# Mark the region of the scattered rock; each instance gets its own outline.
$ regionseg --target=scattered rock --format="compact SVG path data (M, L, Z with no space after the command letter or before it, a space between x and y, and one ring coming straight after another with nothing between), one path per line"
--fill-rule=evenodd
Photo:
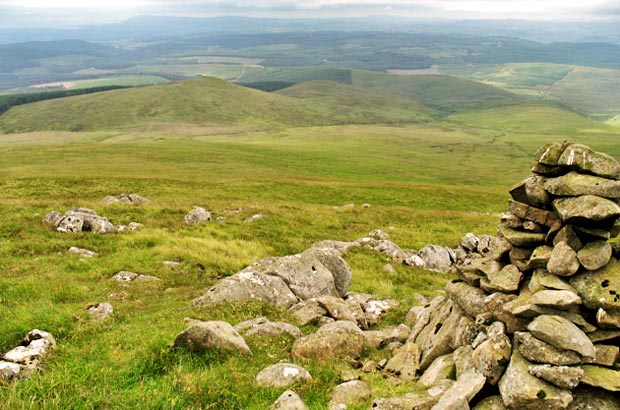
M289 310L293 315L297 321L300 326L304 326L308 324L317 324L321 318L327 314L327 311L321 307L315 299L312 299L307 301L303 301L291 307Z
M105 302L95 304L87 306L87 311L92 320L99 322L103 322L111 318L114 310L112 304Z
M479 372L475 369L470 369L458 379L455 384L444 393L440 400L432 407L432 410L457 409L468 408L467 403L472 400L477 393L482 389L487 379Z
M184 223L191 226L197 224L206 222L211 221L212 217L211 218L211 213L202 207L194 206L192 210L184 217Z
M110 204L116 203L139 204L149 204L151 201L146 198L134 193L130 194L123 193L117 196L111 195L107 196L100 201L101 203Z
M288 390L282 393L282 394L271 407L271 410L308 410L308 408L297 394L294 391Z
M246 223L251 223L259 220L264 218L265 216L265 215L258 213L259 214L255 214L247 218L242 222Z
M364 337L362 332L354 323L347 321L336 321L338 322L329 323L319 328L317 332L297 339L292 348L291 353L292 357L296 359L311 359L323 362L337 358L356 358L360 357L364 349Z
M252 327L244 333L245 337L259 336L264 337L278 337L285 335L291 338L296 339L302 337L301 331L296 327L290 324L282 322L269 322L265 323L259 324Z
M612 254L612 247L607 241L595 241L587 244L580 249L577 255L582 266L588 270L593 271L602 268L610 262Z
M93 251L81 248L75 247L70 247L68 251L70 253L77 254L83 257L90 258L96 257L97 253Z
M201 352L213 349L236 352L246 355L252 354L245 341L229 323L221 321L211 321L207 322L198 322L186 329L177 336L174 343L174 347L186 349L193 352Z
M328 404L328 409L335 410L347 409L347 405L354 404L363 403L371 398L371 389L365 382L358 380L354 380L339 385L335 387L331 394L329 403Z
M296 383L304 383L312 380L310 373L304 368L294 364L286 363L279 363L270 366L260 371L257 375L255 380L260 387L273 388L286 388Z

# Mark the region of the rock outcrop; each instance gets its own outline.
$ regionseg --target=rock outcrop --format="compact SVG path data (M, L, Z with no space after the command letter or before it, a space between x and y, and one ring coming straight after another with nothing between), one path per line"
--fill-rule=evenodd
M43 221L49 225L53 226L56 231L64 233L78 233L83 231L92 232L103 234L107 234L119 232L134 231L141 228L143 225L132 221L129 225L122 225L116 226L109 221L108 218L98 215L94 210L82 207L77 207L69 210L62 215L56 211L52 211L46 215Z
M0 381L5 380L12 380L20 378L27 377L34 372L39 370L42 364L43 359L49 355L51 351L55 350L57 346L56 341L52 334L38 329L34 329L27 334L19 345L4 354L0 359Z

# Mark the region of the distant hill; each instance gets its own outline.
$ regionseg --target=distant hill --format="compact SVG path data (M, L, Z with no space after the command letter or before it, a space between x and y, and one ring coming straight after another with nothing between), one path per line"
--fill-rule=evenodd
M252 126L273 125L302 126L311 125L387 123L405 123L428 121L431 117L428 109L402 95L392 95L370 90L363 90L341 84L320 82L303 84L277 94L264 92L243 87L210 77L189 80L148 87L112 91L40 102L14 107L0 117L0 129L6 132L23 132L39 130L90 130L116 128L151 123L181 123L243 125Z

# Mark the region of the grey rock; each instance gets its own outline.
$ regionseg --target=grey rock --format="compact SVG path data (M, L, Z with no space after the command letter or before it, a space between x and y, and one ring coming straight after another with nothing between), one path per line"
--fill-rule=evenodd
M485 298L488 296L485 292L464 282L449 282L446 286L445 290L452 300L454 300L464 312L470 316L475 317L480 314L486 312Z
M82 217L75 215L63 215L56 223L56 231L64 233L76 233L81 232L84 226L84 220Z
M545 234L541 233L535 233L531 232L521 231L514 229L500 226L499 231L500 235L503 237L514 246L521 247L532 247L537 246L545 242Z
M422 306L413 306L407 313L405 317L405 323L412 326L416 324L418 315L423 311L424 307Z
M523 275L515 265L510 264L503 267L498 273L494 273L488 276L490 283L497 291L506 292L510 293L518 290Z
M371 326L376 325L383 316L390 310L398 306L399 302L395 300L387 299L389 300L372 300L367 302L363 305L363 309L365 314L367 326Z
M549 410L566 409L572 400L572 394L567 390L561 389L533 376L528 372L528 368L531 364L520 355L518 350L514 349L512 355L509 365L499 383L499 390L506 407L521 410Z
M0 381L7 380L12 380L18 378L22 369L20 365L16 363L5 361L0 360Z
M275 401L269 410L308 410L308 408L297 394L294 391L288 390L283 392L281 396Z
M510 201L510 212L514 215L522 219L528 220L548 227L554 227L560 225L561 221L558 215L553 212L538 208L522 203L515 201ZM512 244L516 246L522 246L520 245Z
M120 271L114 275L111 279L117 282L126 283L130 282L134 280L138 277L138 274L133 272L125 271Z
M461 240L461 241L460 245L466 250L471 252L472 251L476 250L480 241L480 240L477 236L470 232L465 234L465 235Z
M595 344L595 348L596 352L594 358L583 358L583 364L594 364L604 366L612 367L618 360L620 356L620 348L619 346L600 344Z
M610 244L605 241L595 241L587 244L581 249L578 251L577 255L578 259L582 266L588 270L593 271L601 268L608 264L611 259L612 253L612 248Z
M608 391L620 392L620 371L594 365L583 365L582 368L584 372L581 382L588 385L601 388Z
M491 396L485 398L479 402L476 406L471 409L473 410L507 410L502 400L501 396Z
M381 240L386 240L390 238L389 234L380 229L375 229L371 231L370 231L368 235L373 238Z
M532 296L531 303L543 306L548 306L563 309L575 306L581 305L582 301L580 297L574 292L567 290L543 290L533 294Z
M409 342L402 346L399 350L388 362L385 367L385 371L404 380L414 380L419 367L420 350L416 344Z
M604 390L590 387L585 385L581 385L572 391L574 399L567 409L568 410L620 410L620 401L615 394Z
M576 293L575 289L562 279L556 275L551 274L545 269L536 269L533 273L529 285L529 289L533 294L541 290L563 290L570 291Z
M602 221L620 216L620 207L614 202L610 200L596 196L590 195L583 195L585 196L561 198L553 200L553 208L564 222L578 221L582 220L597 221Z
M176 336L174 347L186 349L193 352L201 352L213 349L237 352L246 355L252 354L244 339L239 334L229 323L221 321L211 321L207 322L199 322L192 325Z
M596 309L600 308L607 309L620 309L620 262L613 258L605 267L595 271L581 273L573 277L569 280L569 284L575 288L582 299L585 306L590 309Z
M364 349L364 337L362 332L353 322L345 321L337 321L323 326L316 332L296 340L292 348L291 353L292 357L296 359L312 359L322 362L328 361L337 358L356 358L360 357Z
M477 246L477 250L482 256L491 260L500 260L505 254L511 250L512 246L507 240L501 237L488 235L483 235L479 238L479 242Z
M523 181L512 188L509 191L513 199L519 202L528 204L535 207L544 207L549 201L549 195L545 189L543 182L544 182L544 178L537 175L531 175Z
M439 397L430 395L429 393L410 393L401 397L385 398L378 398L372 401L371 410L431 410L434 404L438 402Z
M97 253L93 251L81 248L75 247L70 247L68 251L70 253L76 254L87 258L92 258L97 256Z
M43 220L44 222L50 225L56 226L62 217L62 216L59 212L55 211L52 211L47 214L46 215Z
M564 149L558 161L558 165L570 166L580 171L585 171L585 173L591 173L606 178L616 179L620 178L620 166L614 158L604 153L597 152L584 145L578 144L571 144Z
M581 357L575 352L567 350L559 349L554 346L535 337L530 332L516 332L514 335L514 342L519 353L528 360L535 363L547 363L557 365L572 365L581 363Z
M436 385L443 380L454 378L456 370L455 367L454 354L450 353L439 357L435 359L422 375L419 380L420 384L426 387L430 387Z
M208 290L201 296L193 300L193 305L202 307L222 304L233 301L243 302L255 300L264 302L273 306L287 308L298 302L298 300L294 293L287 286L282 278L248 270L244 270L232 276L221 280Z
M538 149L535 155L536 160L541 164L553 166L558 165L558 162L563 153L566 148L571 143L551 143L544 145Z
M367 402L371 397L371 389L365 382L358 380L354 380L352 381L346 382L335 387L331 394L328 406L328 410L335 410L346 409L348 404L357 404Z
M548 262L551 256L552 250L553 252L553 247L546 245L542 245L535 248L531 255L529 259L528 266L531 269L546 268Z
M582 356L595 357L595 349L593 344L588 338L583 331L570 321L559 316L549 315L541 315L534 319L528 326L528 330L537 338L549 343L558 348L566 350L570 350L578 353Z
M542 365L532 365L528 367L529 374L542 379L558 387L565 389L574 389L579 383L584 374L584 370L578 367L558 366L544 364Z
M547 265L547 270L552 274L560 276L571 276L575 274L580 267L576 252L565 242L559 242L552 250L549 261Z
M593 195L608 198L620 198L620 181L612 180L591 175L580 174L576 172L571 172L557 178L549 178L544 183L544 188L550 193L556 196L570 196Z
M473 361L473 355L474 349L470 346L462 346L453 351L455 366L456 374L456 378L462 378L470 369L474 369L475 365Z
M425 269L433 269L441 271L447 271L452 264L455 258L454 255L454 251L446 247L435 245L427 245L418 251L418 255L425 263Z
M455 409L467 409L470 407L466 404L472 400L477 393L482 389L487 379L479 372L475 369L471 369L460 377L455 384L444 393L440 400L432 408L432 410ZM465 407L462 407L464 403Z
M341 298L336 297L327 295L317 298L317 301L322 308L327 312L327 314L336 320L347 320L356 323L357 321L352 312L349 308L348 304Z
M512 348L510 340L505 334L494 334L481 344L474 350L472 358L477 370L483 375L490 384L495 385L500 379L503 374L510 359Z
M573 250L578 251L584 246L582 242L571 225L565 225L558 231L553 240L553 244L554 246L563 241L567 243Z
M212 217L211 218L211 213L202 207L194 206L192 210L184 217L184 223L188 225L193 225L206 222L211 221Z
M279 363L270 366L260 371L257 375L255 379L258 386L268 388L286 388L296 383L305 383L312 380L310 373L304 368L294 364L286 363Z
M104 234L108 234L117 232L117 228L110 222L105 218L98 217L100 218L94 218L90 223L90 231L97 233Z
M304 326L308 324L317 324L322 317L327 314L327 311L321 307L315 299L312 299L307 301L303 301L293 306L289 309L295 318L297 322L300 326Z
M103 322L109 320L112 316L114 311L113 307L110 303L105 302L99 303L87 306L87 311L92 320L99 322Z
M606 310L602 308L599 308L596 315L597 323L601 328L608 329L620 329L620 309L614 310Z
M259 324L251 328L244 333L245 337L261 336L262 337L280 337L285 335L293 339L297 339L302 337L302 333L299 328L287 323L283 322L266 322L268 323Z
M257 317L259 318L250 319L239 323L233 326L234 329L241 334L243 334L249 330L256 327L271 322L265 317ZM192 320L190 321L186 320L187 323L193 323L197 320ZM196 321L199 322L201 321Z

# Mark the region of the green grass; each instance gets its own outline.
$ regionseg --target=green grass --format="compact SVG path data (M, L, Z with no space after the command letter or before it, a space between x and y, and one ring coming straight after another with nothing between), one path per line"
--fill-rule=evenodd
M536 148L546 142L571 139L620 158L620 130L578 118L550 129L547 121L566 122L564 111L544 113L544 106L522 111L532 128L509 127L495 116L512 112L470 112L471 125L440 123L290 126L267 121L259 126L231 123L217 127L190 123L202 119L182 97L192 92L232 113L232 98L254 98L261 103L295 100L300 110L322 103L324 107L375 103L396 117L402 96L386 102L386 93L366 92L366 103L360 89L333 85L338 93L330 94L326 83L305 84L283 91L296 97L255 92L209 79L136 90L120 108L117 92L94 96L96 103L83 99L67 99L58 107L96 107L111 121L126 109L136 116L133 129L122 129L85 132L50 131L0 135L0 297L0 352L13 347L32 327L51 331L57 338L60 349L45 361L43 371L28 379L0 386L0 401L5 409L266 409L283 391L255 387L253 379L260 369L289 357L292 339L247 339L254 354L251 359L220 353L193 354L169 348L177 333L185 328L184 317L237 322L261 316L292 322L290 313L260 304L234 304L207 309L193 308L190 301L223 276L229 275L264 257L296 253L323 239L355 240L375 228L384 228L401 247L418 249L430 243L455 247L466 232L495 234L499 214L507 208L508 188L528 175ZM364 249L345 254L354 274L351 289L402 302L379 326L398 324L415 301L414 292L432 296L451 276L397 265L394 274L381 272L387 258ZM117 224L138 221L146 226L139 232L106 236L86 233L67 235L54 232L40 221L50 210L64 211L73 206L91 207ZM311 409L323 409L345 363L336 361L326 364L302 363L314 377L313 383L294 387ZM179 110L158 114L177 123L145 126L131 104L153 96L172 98ZM412 383L395 384L379 373L362 376L373 386L373 397L399 395L420 388ZM204 206L227 221L190 227L182 225L183 216L195 205ZM36 103L10 115L35 125L44 115L77 115ZM98 202L103 196L134 191L152 200L150 206L103 205ZM92 324L85 311L88 304L109 300L115 306L115 318L107 324ZM120 269L158 276L163 283L122 285L108 279ZM98 251L100 257L83 261L65 251L74 245ZM248 225L243 220L259 211L267 217ZM370 350L362 358L382 359L387 352ZM239 100L234 108L243 113L251 100ZM176 269L164 266L165 259L182 262ZM358 205L352 209L334 209L349 202ZM417 115L427 112L409 102ZM373 209L363 209L359 204L372 203ZM205 82L213 94L204 96ZM368 409L370 402L351 409ZM314 330L310 325L302 329L306 334Z

